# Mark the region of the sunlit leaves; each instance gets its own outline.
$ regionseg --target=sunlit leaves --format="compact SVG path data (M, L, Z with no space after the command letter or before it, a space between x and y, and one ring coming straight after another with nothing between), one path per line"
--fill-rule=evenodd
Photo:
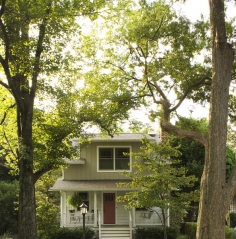
M203 18L196 23L192 23L187 19L178 15L171 6L167 5L164 1L155 1L151 2L142 1L138 3L133 1L127 1L123 2L117 1L117 8L112 8L113 17L111 18L105 14L97 21L90 35L85 37L86 43L86 53L93 68L92 72L94 73L94 68L99 69L96 74L99 73L97 77L103 84L103 74L108 75L113 83L117 80L129 87L133 97L141 99L141 96L152 96L154 100L159 102L163 96L162 91L166 96L171 95L171 99L175 97L180 99L189 86L198 81L204 76L211 75L206 59L204 64L204 54L206 57L210 42L207 34L208 24ZM189 97L194 97L195 100L202 98L202 101L209 99L209 87L205 86L197 89L200 92L194 91L190 92ZM120 3L123 7L119 8ZM97 38L93 37L98 34Z
M118 198L118 201L122 201L127 202L127 208L137 207L138 208L142 208L159 207L163 209L171 208L173 210L177 210L182 211L187 208L191 201L198 200L198 192L194 191L187 193L180 191L184 187L191 187L197 179L193 176L186 176L186 168L182 167L173 167L174 163L178 165L178 160L171 160L171 156L178 157L180 153L177 148L171 147L168 141L161 143L150 143L148 140L144 140L141 153L133 153L132 155L136 157L140 161L136 161L131 165L136 169L134 174L128 173L124 174L131 179L131 182L119 184L121 186L129 187L137 189L137 191L128 193L124 196Z
M0 100L1 104L0 111L0 146L1 144L0 151L0 156L3 157L7 157L5 158L6 162L5 161L6 165L12 168L15 168L17 163L17 158L16 154L17 154L16 150L18 143L17 144L16 123L15 110L16 106L15 104L12 96L7 90L0 86Z

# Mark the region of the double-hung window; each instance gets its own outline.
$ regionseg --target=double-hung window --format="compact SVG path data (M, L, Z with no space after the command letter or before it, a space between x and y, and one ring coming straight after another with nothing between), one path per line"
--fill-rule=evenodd
M98 170L101 171L130 171L130 154L129 156L130 151L130 147L98 147Z

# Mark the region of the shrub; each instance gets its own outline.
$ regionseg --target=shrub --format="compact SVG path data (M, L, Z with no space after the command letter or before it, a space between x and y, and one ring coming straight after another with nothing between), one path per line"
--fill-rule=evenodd
M0 235L4 234L6 232L13 234L17 233L18 223L18 210L16 210L18 207L17 203L18 199L19 184L18 181L6 182L8 181L0 181L0 219L1 217L0 224Z
M43 233L38 237L41 239L83 239L83 230L82 228L78 229L60 228L59 229L52 231L49 233ZM95 233L94 230L87 228L86 229L85 233L86 239L92 239L95 237Z
M198 223L188 222L186 224L186 234L188 237L188 239L194 239L196 238L196 234L197 224ZM236 234L234 230L234 229L231 228L227 226L225 228L225 238L228 239L236 239Z
M234 229L231 228L227 226L226 225L225 230L226 239L236 239L236 234L234 230Z
M196 237L196 235L197 223L193 222L186 222L185 226L185 230L186 234L188 237L188 239L195 239Z
M236 213L232 212L231 214L230 212L230 225L232 228L236 227Z
M167 229L167 233L168 239L176 239L178 237L179 233L179 229L175 227L168 227Z
M58 220L58 216L59 208L55 205L54 204L47 201L39 201L36 209L37 225L38 233L44 232L45 233L56 230L60 228Z
M164 236L163 229L159 227L148 227L146 228L137 228L135 231L135 238L138 239L164 239ZM177 228L173 228L169 227L167 229L167 233L168 239L176 239L179 233L179 232Z

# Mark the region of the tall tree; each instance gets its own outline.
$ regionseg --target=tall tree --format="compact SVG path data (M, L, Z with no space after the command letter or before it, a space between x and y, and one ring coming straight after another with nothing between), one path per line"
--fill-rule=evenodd
M153 111L152 116L161 118L161 128L185 139L194 140L205 147L205 156L204 169L201 182L201 196L198 221L197 239L215 238L221 239L225 237L224 229L225 217L232 199L235 193L236 183L236 168L232 173L230 178L226 182L226 145L228 110L229 90L232 74L234 55L233 47L227 42L227 38L225 18L225 0L209 0L210 8L210 24L201 20L190 26L190 22L183 17L178 17L167 4L162 1L156 1L152 2L142 1L126 10L124 10L118 18L113 17L113 22L109 21L106 27L113 26L109 32L107 42L102 44L103 60L102 65L114 78L118 78L123 82L128 82L133 99L150 96L156 106ZM209 129L206 135L192 130L178 128L171 123L171 115L180 108L186 98L191 98L195 101L210 101L210 108ZM198 57L200 52L207 55L201 63ZM207 33L207 29L211 31L210 42Z
M204 139L205 153L205 161L204 170L201 182L201 197L199 215L198 221L197 238L225 238L224 228L226 215L233 197L236 192L236 167L227 183L226 182L226 146L227 132L228 110L229 88L232 78L232 71L234 59L234 53L232 45L228 44L227 39L225 21L225 12L224 1L218 0L209 0L210 8L211 41L212 45L212 74L211 93L210 108L209 131L208 137Z
M11 145L11 159L17 163L19 175L19 226L18 239L37 239L35 204L35 193L34 184L42 174L52 168L52 159L56 157L52 155L52 145L44 145L44 149L47 149L51 156L41 169L36 162L34 165L34 160L40 160L39 154L34 154L34 147L40 145L42 150L43 143L41 139L37 145L32 141L37 138L33 131L37 126L35 122L36 119L45 119L45 117L39 117L39 114L34 115L34 110L36 98L36 94L43 91L47 92L51 89L46 79L53 79L48 76L63 68L71 73L68 63L73 54L69 56L68 43L71 38L71 32L76 37L79 28L78 19L82 16L90 16L95 18L97 14L97 9L103 6L104 1L66 1L55 0L41 1L14 1L2 0L0 11L0 37L1 41L0 62L2 71L4 76L0 81L0 86L7 89L15 103L16 115L16 135L17 149L15 149L15 145ZM71 132L64 130L64 134L57 132L53 131L51 126L50 130L54 132L53 140L59 148L59 141L62 142ZM7 110L1 118L1 122L7 125L6 116ZM12 143L4 133L4 137L8 144Z

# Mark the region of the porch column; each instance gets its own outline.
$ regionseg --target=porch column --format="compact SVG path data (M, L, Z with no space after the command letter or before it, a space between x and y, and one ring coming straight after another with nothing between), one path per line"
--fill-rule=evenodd
M94 191L94 227L97 227L98 223L97 225L97 215L98 217L97 212L97 193L98 192Z
M130 209L132 210L132 226L135 227L136 227L135 216L136 216L135 211L136 213L135 208Z
M62 191L61 192L61 201L60 199L61 205L60 204L61 211L60 209L61 213L61 223L60 223L62 227L66 226L66 215L67 217L66 210L66 193Z
M170 224L170 211L168 207L167 212L167 225L169 228Z

